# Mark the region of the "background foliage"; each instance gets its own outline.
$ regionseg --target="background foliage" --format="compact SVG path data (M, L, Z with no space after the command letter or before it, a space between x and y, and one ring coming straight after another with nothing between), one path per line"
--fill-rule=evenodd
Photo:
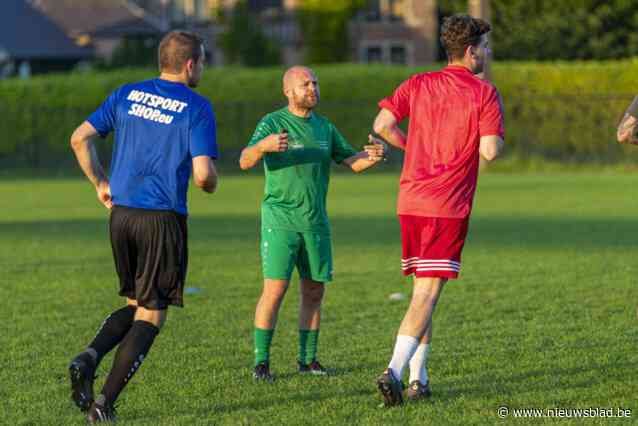
M302 32L306 50L306 63L326 63L343 62L347 60L349 54L348 23L357 11L367 4L367 0L347 0L327 2L320 0L305 0L297 13L298 22Z
M638 73L638 60L619 61L538 63L512 62L495 63L493 67L494 81L503 98L506 111L507 154L522 159L537 158L561 161L606 163L638 161L638 150L619 146L615 141L615 126L635 93L635 77ZM68 138L74 128L92 112L112 90L127 82L156 77L154 69L123 69L118 71L87 74L55 75L34 78L30 81L8 80L0 83L0 166L5 170L20 167L59 167L73 161L68 148ZM250 137L258 120L265 114L285 104L281 89L282 68L268 68L256 70L242 68L208 69L197 91L213 101L218 122L218 138L225 161L235 164L237 153ZM356 148L363 144L376 113L378 100L391 93L398 84L410 75L425 70L376 65L328 65L315 67L320 79L322 95L319 111L333 121ZM108 143L99 145L108 158Z
M226 21L227 27L225 32L221 35L220 44L227 62L231 64L237 64L252 67L275 65L281 63L281 53L275 42L267 38L261 30L258 22L256 18L251 12L245 1L239 1L233 12L226 16L222 16L222 22Z
M518 60L557 60L586 59L607 59L631 57L638 54L638 2L629 0L491 0L492 43L495 59ZM439 0L440 16L467 11L467 0Z

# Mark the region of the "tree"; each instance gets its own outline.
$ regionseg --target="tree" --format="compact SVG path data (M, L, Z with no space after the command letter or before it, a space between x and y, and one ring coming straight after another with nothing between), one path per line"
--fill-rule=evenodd
M239 1L228 18L227 29L221 36L220 45L224 53L226 60L230 63L238 63L246 66L255 67L281 64L281 52L274 43L265 36L261 30L257 19L250 11L248 6L245 1Z
M517 60L562 60L585 59L612 59L638 55L638 2L629 0L491 0L492 28L491 41L496 59ZM453 13L467 13L467 0L441 0L439 4L440 16L447 16Z
M348 23L355 13L366 5L366 0L337 0L333 1L317 0L304 0L297 13L297 19L302 32L306 49L306 63L329 63L347 61L349 54Z

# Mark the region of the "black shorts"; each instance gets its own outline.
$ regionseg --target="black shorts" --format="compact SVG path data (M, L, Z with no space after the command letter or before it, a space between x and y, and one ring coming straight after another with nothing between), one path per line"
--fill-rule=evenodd
M121 206L113 206L110 217L110 238L116 268L120 281L120 295L137 301L137 305L152 310L164 310L170 305L183 306L183 295L188 259L186 217L173 211L140 209Z

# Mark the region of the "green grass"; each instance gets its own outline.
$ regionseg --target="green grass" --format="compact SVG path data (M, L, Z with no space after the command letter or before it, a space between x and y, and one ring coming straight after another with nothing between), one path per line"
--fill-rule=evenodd
M203 290L186 298L186 309L170 309L168 321L142 368L122 395L119 413L122 424L276 424L497 424L497 406L517 408L627 408L638 416L636 289L638 234L637 175L602 174L482 175L463 260L462 279L447 286L436 312L433 349L429 364L434 396L431 402L394 409L380 409L374 379L386 365L407 301L389 301L390 292L410 293L410 284L399 271L400 241L394 210L398 175L333 176L329 203L334 235L335 277L326 294L319 351L320 359L336 373L328 379L296 376L298 285L294 282L285 301L274 341L272 366L279 379L272 385L255 385L249 375L252 362L252 316L261 285L258 251L258 210L263 181L255 175L222 178L219 193L210 197L191 191L189 286ZM77 180L0 180L2 215L0 219L0 366L0 424L82 424L82 418L70 401L66 372L67 361L87 344L106 315L120 305L107 234L107 214L97 204L90 184ZM510 419L507 424L551 424L557 419ZM101 365L96 385L101 387L111 356Z

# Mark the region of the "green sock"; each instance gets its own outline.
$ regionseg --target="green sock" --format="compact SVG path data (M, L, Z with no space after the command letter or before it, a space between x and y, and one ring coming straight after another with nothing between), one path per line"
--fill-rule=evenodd
M255 365L256 365L262 362L268 362L271 343L274 333L274 329L265 329L255 328L254 334L255 346Z
M299 329L299 349L298 360L306 365L309 364L316 359L319 330L305 330Z

